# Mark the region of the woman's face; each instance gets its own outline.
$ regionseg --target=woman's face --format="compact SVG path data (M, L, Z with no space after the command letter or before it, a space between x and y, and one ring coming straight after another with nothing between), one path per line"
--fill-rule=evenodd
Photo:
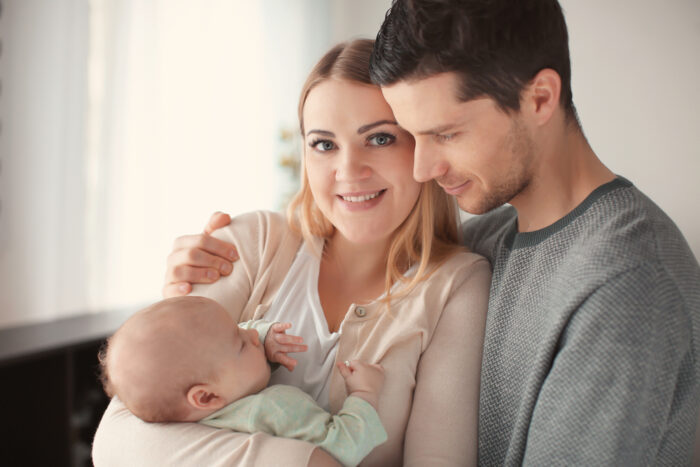
M304 124L305 166L310 187L317 206L342 236L354 243L370 243L388 240L391 235L408 216L416 202L422 185L412 178L414 142L412 136L397 125L392 112L378 87L353 82L330 79L319 84L309 92L303 111Z

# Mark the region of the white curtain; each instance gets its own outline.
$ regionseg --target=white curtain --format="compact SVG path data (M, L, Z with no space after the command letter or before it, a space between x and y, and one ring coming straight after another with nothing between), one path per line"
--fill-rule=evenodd
M176 235L199 231L213 210L225 210L233 214L256 209L278 209L291 181L277 161L291 149L278 138L282 129L296 131L296 101L306 73L330 43L330 7L325 0L3 0L0 37L3 42L0 71L3 87L0 104L3 129L0 138L0 328L153 301L159 298L166 256Z
M277 166L280 148L279 131L288 128L296 129L295 100L313 54L307 40L320 30L311 21L324 15L317 2L190 0L91 0L91 44L89 78L90 83L89 130L88 253L90 309L158 299L166 256L176 235L201 230L210 213L220 209L234 214L256 209L278 209L286 175ZM320 40L319 49L328 45Z

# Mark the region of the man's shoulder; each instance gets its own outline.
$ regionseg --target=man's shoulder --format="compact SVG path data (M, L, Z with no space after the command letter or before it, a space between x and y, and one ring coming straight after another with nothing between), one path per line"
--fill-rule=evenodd
M697 262L686 240L672 219L655 203L637 188L631 185L614 191L599 199L581 218L581 226L572 226L580 232L576 247L587 250L589 259L603 261L608 264L619 263L621 267L627 268L644 263L656 263L662 268L672 270L684 264L691 269L697 269Z
M472 251L482 255L491 260L493 257L493 251L499 240L503 238L509 231L513 229L517 218L517 211L511 205L505 205L484 214L471 217L462 223L461 230L462 243Z

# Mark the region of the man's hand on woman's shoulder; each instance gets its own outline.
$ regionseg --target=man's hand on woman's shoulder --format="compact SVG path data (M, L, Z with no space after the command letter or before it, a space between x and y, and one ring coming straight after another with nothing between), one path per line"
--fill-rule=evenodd
M238 254L234 245L216 238L211 235L214 231L228 225L231 221L231 217L227 214L220 212L215 212L210 218L203 233L183 236L177 238L174 243L173 248L167 259L167 264L163 296L167 298L186 295L191 292L193 284L215 282L222 276L228 275L232 272L233 264L238 258Z

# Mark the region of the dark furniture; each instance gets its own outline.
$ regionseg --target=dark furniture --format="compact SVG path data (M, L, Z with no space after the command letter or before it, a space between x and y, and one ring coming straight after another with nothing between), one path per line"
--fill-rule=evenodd
M0 442L0 465L15 466L92 466L90 452L93 435L108 401L97 379L97 353L105 338L112 334L137 308L109 312L82 315L49 322L0 329Z

